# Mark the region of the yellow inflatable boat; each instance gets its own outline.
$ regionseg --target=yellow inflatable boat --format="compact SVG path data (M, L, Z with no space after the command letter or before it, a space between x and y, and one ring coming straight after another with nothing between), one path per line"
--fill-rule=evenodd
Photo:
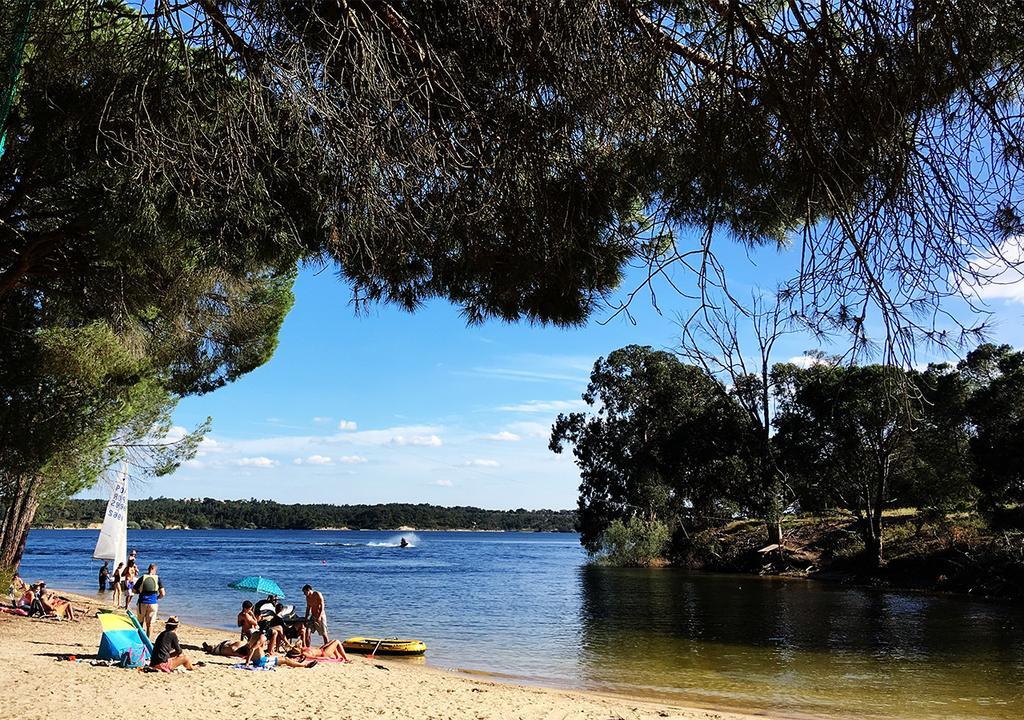
M425 653L427 648L424 642L415 639L381 638L354 637L343 641L342 645L347 652L381 655L421 655Z

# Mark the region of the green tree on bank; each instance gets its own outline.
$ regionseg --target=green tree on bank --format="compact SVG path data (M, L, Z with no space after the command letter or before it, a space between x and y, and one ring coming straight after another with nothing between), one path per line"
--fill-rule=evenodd
M884 365L848 366L823 358L807 367L778 363L771 369L774 400L770 442L803 513L823 514L842 509L855 516L865 566L877 569L884 561L884 512L897 504L939 514L967 510L988 512L1003 502L1019 502L1018 467L1011 462L1019 446L1018 421L1024 411L1024 396L1017 381L1024 354L1003 346L982 345L955 367L935 364L920 372ZM736 394L746 392L742 384L726 389L704 368L684 364L668 353L630 345L597 361L584 399L595 409L558 418L552 429L551 449L557 453L570 443L581 473L579 512L582 544L592 553L604 553L615 561L647 565L657 555L684 555L693 534L679 531L659 549L655 522L677 529L719 526L736 514L755 515L762 508L759 464L761 436Z

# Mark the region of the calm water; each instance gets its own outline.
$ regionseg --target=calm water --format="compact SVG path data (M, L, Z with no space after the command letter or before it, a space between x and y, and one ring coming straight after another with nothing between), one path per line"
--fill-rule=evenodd
M809 582L590 567L574 534L405 533L415 547L400 550L396 533L313 531L210 531L129 531L129 547L137 547L142 564L157 562L169 592L160 614L177 613L187 622L224 627L226 637L234 635L234 617L244 596L225 586L242 575L262 574L278 581L294 603L304 608L300 588L307 581L325 593L332 632L340 638L360 634L414 636L429 643L427 662L441 667L480 670L528 682L664 696L678 702L883 718L1024 718L1024 609L1015 605L837 587ZM46 578L53 586L93 593L98 563L90 559L97 531L32 531L22 567L26 579Z

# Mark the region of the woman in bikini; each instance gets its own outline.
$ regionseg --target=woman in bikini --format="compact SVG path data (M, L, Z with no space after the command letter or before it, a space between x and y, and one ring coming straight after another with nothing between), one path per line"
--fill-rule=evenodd
M122 602L123 584L124 562L119 562L114 572L112 585L113 589L112 603L115 608L120 608Z
M246 659L246 664L263 669L272 668L278 665L300 668L311 668L317 665L317 660L301 661L276 655L267 646L262 633L254 632L249 641L249 649Z

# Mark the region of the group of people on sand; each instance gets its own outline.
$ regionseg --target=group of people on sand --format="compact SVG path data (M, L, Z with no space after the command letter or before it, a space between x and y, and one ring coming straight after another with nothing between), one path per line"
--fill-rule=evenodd
M11 589L14 608L31 617L46 617L73 621L77 620L75 611L70 601L47 589L45 581L41 580L31 584L26 583L19 575L15 574L12 580Z
M236 619L240 632L239 640L226 640L214 645L203 643L203 650L209 654L243 659L245 664L257 668L280 666L311 668L321 659L349 661L342 644L329 638L325 603L322 593L307 584L303 588L307 608L303 616L296 616L292 607L283 605L274 594L256 603L244 601ZM318 647L312 646L312 633L318 633L324 642Z
M158 573L158 566L154 563L149 564L146 573L140 574L137 562L137 551L133 549L124 563L119 563L112 577L109 572L109 562L105 560L99 572L99 591L105 592L109 589L113 591L112 604L118 608L129 609L133 596L137 596L137 617L148 635L152 635L152 627L156 622L160 600L166 595L166 589Z

